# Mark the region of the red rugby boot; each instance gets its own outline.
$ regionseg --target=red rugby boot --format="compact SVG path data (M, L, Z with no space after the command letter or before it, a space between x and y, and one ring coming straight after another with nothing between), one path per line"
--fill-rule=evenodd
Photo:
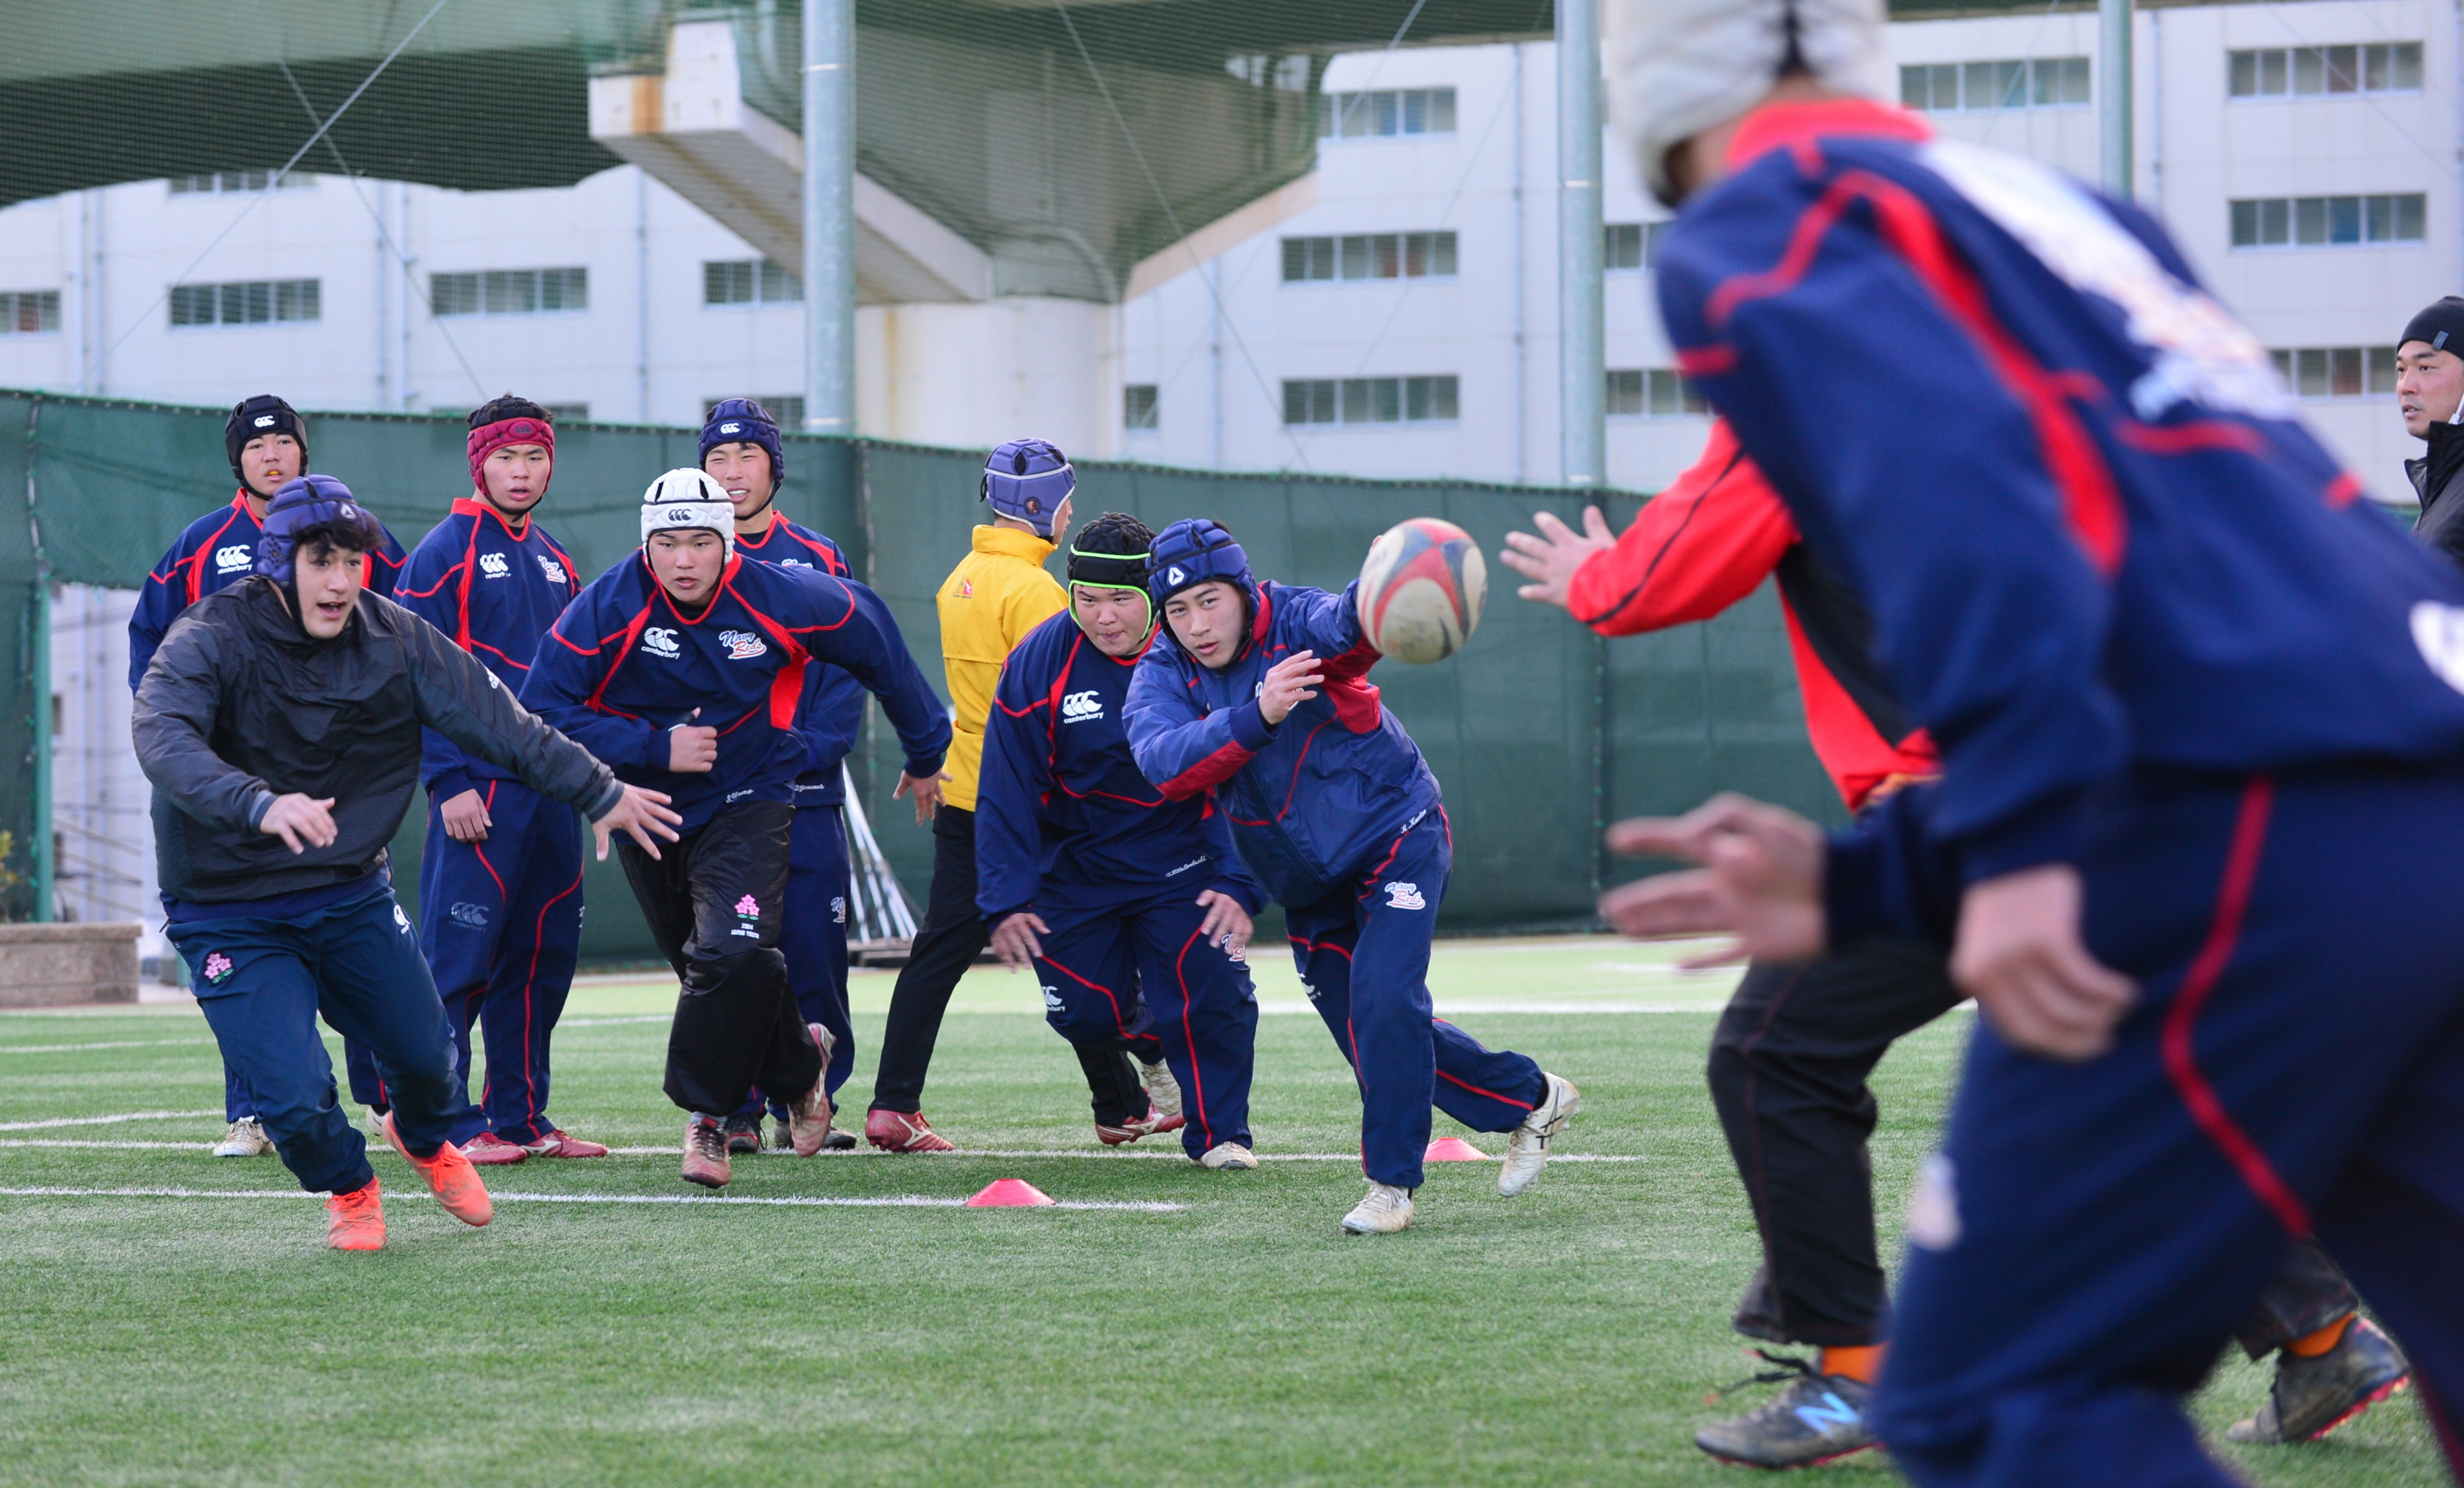
M1177 1130L1186 1126L1186 1117L1180 1114L1161 1115L1151 1110L1147 1116L1117 1125L1096 1123L1096 1131L1099 1141L1107 1147L1133 1143L1146 1135Z
M713 1189L723 1188L732 1179L731 1148L724 1123L717 1119L696 1115L689 1117L684 1148L681 1174L686 1181Z
M949 1151L955 1149L953 1144L934 1131L921 1112L904 1113L880 1109L869 1111L865 1136L871 1146L886 1151L906 1153Z
M476 1170L453 1143L443 1143L434 1156L425 1160L410 1155L398 1134L392 1111L381 1116L379 1126L388 1144L423 1177L447 1212L463 1222L475 1227L487 1225L493 1216L492 1203Z
M605 1157L610 1151L605 1145L575 1138L561 1129L552 1128L538 1140L522 1145L524 1150L532 1156L556 1159L572 1159Z
M373 1178L354 1193L329 1195L324 1203L329 1215L328 1244L333 1249L347 1251L376 1251L385 1248L385 1233L378 1181Z
M526 1148L507 1141L490 1131L483 1131L469 1141L459 1145L464 1157L474 1166L511 1165L524 1161L529 1154Z

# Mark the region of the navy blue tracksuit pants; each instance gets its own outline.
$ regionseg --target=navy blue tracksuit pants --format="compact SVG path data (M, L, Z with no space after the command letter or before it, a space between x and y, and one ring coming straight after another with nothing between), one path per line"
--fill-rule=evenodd
M2266 780L2140 780L2114 790L2096 811L2082 864L2087 947L2142 990L2109 1054L2079 1065L2022 1055L1979 1026L1940 1153L1918 1182L1897 1333L1873 1418L1899 1463L1921 1485L2202 1485L2236 1481L2204 1455L2174 1397L2196 1387L2298 1237L2314 1231L2405 1347L2453 1471L2464 1465L2464 923L2452 899L2464 875L2464 774L2348 771Z
M785 958L790 988L803 1020L825 1025L836 1040L825 1073L825 1085L835 1108L837 1090L852 1073L855 1046L847 989L849 965L847 932L851 882L843 806L833 805L798 807L791 834L786 907L780 947ZM785 1119L785 1101L755 1089L737 1114L758 1117L766 1104L773 1116Z
M448 1140L457 1092L447 1019L408 920L387 888L292 919L239 918L172 922L168 933L188 966L194 989L228 1070L236 1071L282 1161L308 1192L350 1193L373 1180L363 1138L340 1108L332 1065L317 1025L319 1018L367 1050L394 1101L396 1127L408 1149L425 1159Z
M1200 937L1205 912L1183 886L1124 902L1095 907L1038 907L1037 913L1051 929L1038 937L1045 953L1035 962L1051 1027L1074 1046L1123 1049L1151 1063L1159 1054L1182 1090L1187 1123L1181 1133L1184 1149L1193 1160L1221 1143L1253 1144L1247 1120L1258 1011L1248 968Z
M1310 904L1287 906L1287 933L1307 992L1354 1072L1363 1097L1363 1169L1372 1181L1408 1189L1419 1187L1435 1105L1470 1129L1501 1132L1517 1127L1544 1097L1547 1086L1538 1063L1518 1053L1489 1050L1453 1025L1435 1018L1426 974L1436 918L1452 867L1450 835L1442 811L1435 809L1406 829L1361 877Z
M420 942L446 1007L455 1043L457 1079L463 1093L451 1138L459 1145L487 1130L517 1146L542 1139L557 1127L548 1113L551 1037L568 996L577 961L583 917L583 852L578 813L515 780L488 780L477 783L492 817L488 838L476 843L456 842L446 833L438 805L431 801L421 872ZM471 1026L478 1022L487 1051L486 1080L479 1104L470 1102Z

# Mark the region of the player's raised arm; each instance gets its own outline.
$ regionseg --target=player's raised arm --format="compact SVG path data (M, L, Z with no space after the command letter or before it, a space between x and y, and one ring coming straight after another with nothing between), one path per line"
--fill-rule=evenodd
M1183 674L1188 664L1156 648L1151 649L1134 669L1124 709L1129 739L1141 773L1169 799L1186 799L1230 778L1271 739L1272 732L1256 700L1208 712Z
M532 788L597 819L617 805L625 791L606 765L517 702L494 674L430 625L405 626L415 707L422 725L442 734L464 751L518 775Z
M905 759L904 772L911 779L929 780L937 776L952 736L949 717L909 651L893 616L875 592L858 581L810 570L777 570L803 598L797 615L780 617L791 634L818 659L849 672L878 698L900 740Z

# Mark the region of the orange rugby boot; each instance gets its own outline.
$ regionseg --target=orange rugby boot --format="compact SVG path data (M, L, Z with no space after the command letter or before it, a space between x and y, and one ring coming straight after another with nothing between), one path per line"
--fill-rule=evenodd
M449 1214L473 1227L487 1225L493 1216L491 1200L475 1168L451 1142L442 1144L432 1158L423 1160L410 1155L398 1134L393 1112L389 1111L380 1118L380 1127L388 1144L423 1177Z
M329 1216L328 1243L331 1248L345 1251L374 1251L384 1249L385 1235L379 1184L374 1178L353 1193L328 1195L325 1204Z

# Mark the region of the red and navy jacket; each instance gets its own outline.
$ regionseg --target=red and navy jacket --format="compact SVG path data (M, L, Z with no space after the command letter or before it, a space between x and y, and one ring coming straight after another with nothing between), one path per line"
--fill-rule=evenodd
M129 685L134 691L171 624L188 605L253 574L261 525L250 506L245 492L235 492L231 502L191 522L143 582L129 624ZM391 596L405 561L404 550L387 531L382 551L365 556L363 577L364 585L379 595Z
M1219 672L1198 664L1165 630L1138 663L1125 707L1131 742L1141 771L1170 799L1195 799L1212 790L1248 868L1284 905L1313 903L1347 879L1370 872L1398 836L1441 803L1440 785L1409 735L1365 677L1379 656L1361 634L1353 601L1353 585L1341 594L1267 582L1251 587L1251 636L1234 660ZM1255 699L1265 671L1288 654L1305 648L1320 658L1326 683L1273 728L1266 725Z
M667 793L689 829L700 826L722 805L751 799L788 802L809 754L797 723L806 672L815 662L846 668L879 698L905 749L907 774L921 777L937 772L951 737L947 714L914 663L889 610L869 589L852 580L731 558L708 604L689 613L675 604L652 576L645 555L636 550L594 581L568 605L537 654L521 689L521 701L613 768L620 779ZM669 729L690 722L718 729L717 763L708 774L671 773Z
M517 697L541 642L581 586L570 558L529 513L514 521L484 500L469 497L454 501L450 514L412 551L392 597L470 652ZM432 802L445 801L482 781L518 778L512 773L470 755L431 729L423 733L422 781Z
M1930 740L1899 704L1871 650L1871 619L1861 597L1824 569L1804 545L1786 509L1723 422L1715 424L1703 457L1644 507L1615 547L1586 559L1568 588L1569 610L1600 635L1633 635L1711 619L1749 596L1775 573L1813 747L1851 812L1859 811L1880 786L1936 775L1940 762Z
M2297 419L2298 407L2263 346L2198 285L2189 265L2150 218L2035 163L1932 136L1919 116L1873 102L1766 104L1739 127L1728 175L1689 203L1662 250L1656 285L1682 370L1730 423L1818 558L1866 598L1892 689L1939 745L1947 764L1926 828L1957 853L1969 881L2077 857L2090 788L2128 771L2267 772L2359 760L2464 763L2464 577L2356 499L2363 488Z
M1006 659L989 713L976 815L979 908L991 922L1028 908L1085 908L1154 899L1159 891L1182 886L1190 900L1208 888L1230 894L1253 913L1263 907L1264 894L1241 863L1221 813L1201 794L1175 799L1156 790L1140 772L1125 731L1122 712L1138 660L1103 654L1065 610L1032 629Z
M817 664L808 669L797 722L807 747L807 766L795 784L795 801L799 808L842 805L846 795L841 765L858 738L864 718L865 686L850 673L839 667ZM784 518L773 509L769 525L758 537L737 534L735 547L739 556L787 568L803 568L838 577L849 577L851 569L839 546L831 538Z

